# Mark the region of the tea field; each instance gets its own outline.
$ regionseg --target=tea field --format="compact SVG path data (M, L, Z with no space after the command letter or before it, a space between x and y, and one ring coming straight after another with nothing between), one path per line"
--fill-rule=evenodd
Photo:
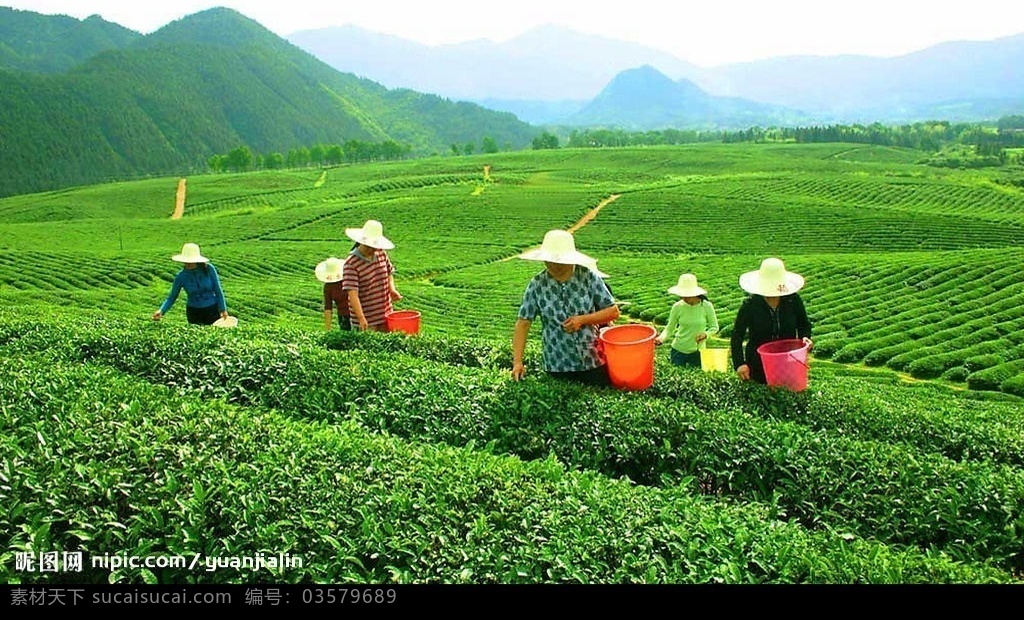
M1024 567L1024 304L1024 193L1014 184L1024 170L967 171L924 167L913 150L846 145L701 145L684 147L539 151L343 166L332 169L190 177L184 217L171 220L178 179L151 179L0 199L0 446L0 582L256 583L1019 583ZM664 324L674 298L664 291L684 272L694 272L716 306L726 339L742 296L737 277L774 255L808 280L803 295L816 332L810 388L797 394L741 383L731 375L674 368L659 348L653 387L640 393L557 384L539 373L539 327L532 329L524 382L510 379L512 325L525 284L541 265L513 258L553 229L576 226L577 248L597 258L627 320ZM404 308L422 311L421 335L324 333L315 264L352 248L343 231L372 218L383 222ZM236 330L197 329L185 323L182 298L159 323L150 320L178 268L169 258L186 242L196 242L218 268ZM86 565L81 572L32 573L17 565L19 554L53 551L166 557L289 555L304 559L301 567L205 571L176 566L110 570Z

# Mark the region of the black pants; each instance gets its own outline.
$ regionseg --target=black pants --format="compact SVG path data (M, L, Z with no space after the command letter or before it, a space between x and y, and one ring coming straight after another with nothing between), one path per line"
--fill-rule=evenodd
M220 318L220 313L216 304L210 306L198 308L186 306L186 314L188 323L193 324L206 325L210 325L215 322Z
M549 376L559 379L574 381L589 385L602 386L609 386L611 384L607 369L607 366L602 365L588 370L580 371L558 372L548 372Z
M337 319L338 326L341 331L352 331L353 327L352 329L350 318L348 315L344 315L338 314Z

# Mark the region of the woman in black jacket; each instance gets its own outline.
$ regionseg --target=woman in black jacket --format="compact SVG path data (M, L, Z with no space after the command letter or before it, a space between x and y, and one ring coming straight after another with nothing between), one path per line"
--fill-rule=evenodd
M811 325L802 300L797 292L804 286L804 279L801 275L786 271L784 264L779 258L765 258L759 270L745 273L739 279L740 285L749 295L742 303L737 313L731 337L731 351L734 368L740 379L766 384L765 372L757 348L768 342L785 339L803 339L809 346L813 346L811 339Z

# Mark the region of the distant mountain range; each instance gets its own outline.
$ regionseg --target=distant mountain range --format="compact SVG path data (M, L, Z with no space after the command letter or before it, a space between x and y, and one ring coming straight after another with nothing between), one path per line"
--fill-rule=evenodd
M544 126L559 133L572 127L599 126L638 130L674 128L741 129L756 126L927 120L980 120L1024 112L1024 35L984 42L944 44L896 58L837 57L790 57L703 69L655 49L550 26L538 28L503 44L482 40L434 48L348 26L293 34L288 42L235 10L216 8L189 15L145 36L95 16L82 20L0 7L0 157L0 196L145 175L187 173L206 169L207 159L245 144L259 154L348 141L393 142L410 146L415 154L447 153L452 145L482 144L485 137L502 148L527 148Z
M950 42L891 59L860 56L792 56L704 69L656 49L550 26L540 27L504 43L481 41L431 47L349 26L296 32L286 38L339 70L352 72L394 87L407 87L515 113L524 120L537 124L554 123L592 118L592 112L582 112L620 73L648 65L674 81L687 80L712 96L736 98L793 109L782 116L824 122L902 122L940 118L951 120L981 120L1024 111L1024 34L985 42ZM741 113L738 117L770 121L772 115L762 118ZM635 126L643 126L635 119L621 119Z
M144 36L94 17L82 21L0 8L0 159L5 165L0 180L0 196L147 174L174 174L204 169L208 157L245 145L260 153L357 140L367 142L392 141L412 147L414 153L446 152L452 144L481 143L486 136L503 148L524 148L539 131L510 114L405 89L387 89L379 83L335 70L246 17L230 9L215 8L188 16Z

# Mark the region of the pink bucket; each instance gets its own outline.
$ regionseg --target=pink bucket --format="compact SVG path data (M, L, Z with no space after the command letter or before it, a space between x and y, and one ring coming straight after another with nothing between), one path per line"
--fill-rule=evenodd
M808 380L809 362L808 364L809 345L800 339L786 339L766 343L758 347L757 351L762 361L767 384L770 386L781 387L798 392L807 388Z

